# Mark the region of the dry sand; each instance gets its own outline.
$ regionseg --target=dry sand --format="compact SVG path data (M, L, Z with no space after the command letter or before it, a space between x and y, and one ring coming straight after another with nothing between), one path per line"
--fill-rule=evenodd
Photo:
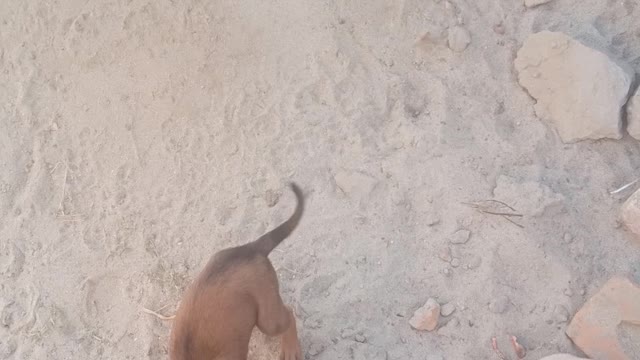
M637 0L557 0L528 10L520 0L219 1L37 1L5 0L0 7L0 318L0 359L166 359L170 323L143 312L144 307L169 316L174 312L184 288L215 250L252 240L290 215L294 200L284 185L295 179L308 194L308 209L298 230L272 256L286 301L295 306L307 359L495 359L489 340L496 335L506 353L509 333L518 336L533 360L558 351L579 354L564 334L567 318L612 275L626 274L640 281L640 246L618 224L618 208L634 188L612 195L608 192L640 176L640 143L632 138L564 145L551 126L534 117L533 101L517 83L513 68L515 52L529 34L546 29L564 32L640 71L640 5ZM409 316L430 297L457 307L436 332L417 332L409 327ZM501 217L480 213L463 203L489 199L502 200L525 215L512 223ZM254 359L276 359L277 343L257 337ZM451 235L458 229L471 231L465 244L450 244ZM470 44L447 47L447 29L455 28L454 43L470 35ZM439 259L449 246L455 267Z

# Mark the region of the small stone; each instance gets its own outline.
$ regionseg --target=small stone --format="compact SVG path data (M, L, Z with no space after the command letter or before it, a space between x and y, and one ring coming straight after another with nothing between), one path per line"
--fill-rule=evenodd
M535 7L549 2L552 0L525 0L525 6L529 8Z
M455 268L459 267L460 265L460 260L456 258L455 258L451 260L451 266Z
M355 341L361 343L365 343L367 339L366 338L364 335L360 334L356 334L355 337Z
M504 295L501 295L492 300L489 305L489 309L492 313L499 314L506 312L509 306L510 301L508 297Z
M451 303L447 303L447 304L441 306L441 310L440 313L441 315L446 317L449 316L454 313L456 309L455 305Z
M503 23L498 23L493 26L493 30L496 34L500 35L504 35L505 33L505 28Z
M57 131L59 128L58 124L55 122L54 121L51 125L51 130L53 131Z
M440 313L440 306L436 300L430 297L425 304L425 305L415 311L413 316L409 322L412 328L421 331L431 331L435 330L438 324Z
M564 294L569 297L573 296L573 291L571 289L567 288L564 290Z
M452 271L448 268L446 268L442 270L442 273L446 276L450 276L452 273Z
M569 311L564 306L560 305L556 305L553 311L553 319L556 323L560 324L565 323L569 320L569 315L570 317Z
M452 250L448 247L446 247L442 249L438 255L438 256L442 261L449 262L452 260L451 251Z
M471 234L469 230L463 229L456 231L450 238L450 243L455 244L464 244L468 242Z
M278 203L280 198L280 194L277 192L270 189L266 191L264 195L264 199L268 207L273 207Z
M471 41L471 37L469 33L465 28L459 26L455 26L450 28L448 32L448 45L450 49L456 52L463 52L467 48Z

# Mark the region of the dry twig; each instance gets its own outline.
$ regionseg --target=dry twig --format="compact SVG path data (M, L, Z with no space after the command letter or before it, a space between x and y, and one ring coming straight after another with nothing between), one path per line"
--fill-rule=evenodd
M142 306L142 311L146 313L154 316L161 320L171 320L175 318L175 315L167 316L165 316L147 308L143 307Z

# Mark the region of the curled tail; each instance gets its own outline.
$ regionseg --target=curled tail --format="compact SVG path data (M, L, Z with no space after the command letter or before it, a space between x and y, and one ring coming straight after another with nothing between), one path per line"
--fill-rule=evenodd
M274 229L263 235L252 243L252 246L260 253L265 256L266 256L286 238L288 237L297 226L302 216L304 208L304 199L301 189L294 183L290 183L290 186L296 197L297 203L294 213L289 219Z

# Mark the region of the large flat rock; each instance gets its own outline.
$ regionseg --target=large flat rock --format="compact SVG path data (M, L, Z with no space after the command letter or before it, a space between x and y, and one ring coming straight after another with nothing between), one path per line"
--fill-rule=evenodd
M590 48L562 33L556 32L544 31L529 36L519 51L514 64L518 74L518 81L537 102L535 108L537 116L551 122L564 142L574 142L582 140L607 138L618 139L622 137L621 124L621 109L626 103L632 80L632 74L621 67L600 51Z

